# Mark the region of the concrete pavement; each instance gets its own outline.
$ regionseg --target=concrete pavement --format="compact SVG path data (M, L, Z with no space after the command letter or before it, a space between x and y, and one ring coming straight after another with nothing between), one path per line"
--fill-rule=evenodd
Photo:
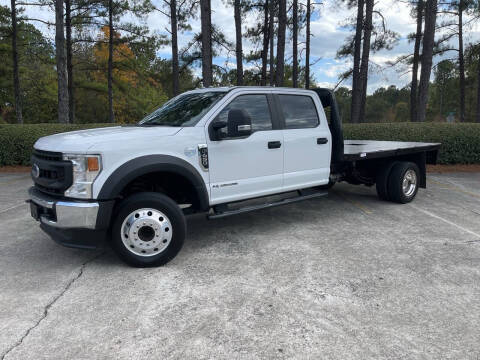
M0 359L263 359L278 358L319 359L480 359L480 173L458 174L428 174L428 190L421 190L413 204L401 205L379 201L373 188L337 183L328 197L213 221L197 216L188 219L188 237L180 254L164 268L134 269L122 264L110 250L84 251L60 247L43 234L23 203L30 180L28 174L0 174Z

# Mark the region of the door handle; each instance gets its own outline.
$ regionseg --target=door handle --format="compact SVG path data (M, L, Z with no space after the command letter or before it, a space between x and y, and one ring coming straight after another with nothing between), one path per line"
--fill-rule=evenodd
M328 139L326 138L317 138L317 144L319 145L328 143Z
M269 142L268 143L268 147L269 149L273 149L280 148L281 146L281 142L279 141L271 141Z

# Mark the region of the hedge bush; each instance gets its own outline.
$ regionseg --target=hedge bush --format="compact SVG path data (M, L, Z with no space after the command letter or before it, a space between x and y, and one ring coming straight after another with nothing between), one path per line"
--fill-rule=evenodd
M344 135L345 139L366 140L386 140L409 141L436 142L442 143L439 158L439 164L459 164L480 163L480 124L412 123L382 123L380 124L344 124ZM28 124L24 125L0 125L0 166L11 165L28 165L33 145L38 138L57 133L82 129L110 126L110 124L77 124L73 125L51 124Z
M92 128L99 127L111 126L111 124L48 124L26 124L22 125L4 124L0 124L0 166L11 165L29 165L33 144L41 137L58 133L69 131Z
M371 123L367 124L346 124L344 127L344 139L369 140L387 140L428 142L443 143L439 153L438 163L443 164L465 164L480 163L480 124L474 123L459 123L455 124L441 123Z

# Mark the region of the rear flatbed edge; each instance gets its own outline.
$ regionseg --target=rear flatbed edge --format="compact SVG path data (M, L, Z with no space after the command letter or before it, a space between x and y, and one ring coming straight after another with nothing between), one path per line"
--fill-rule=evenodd
M362 140L344 140L344 152L343 161L354 161L372 159L385 158L424 152L438 151L442 147L440 143L407 142L389 141Z

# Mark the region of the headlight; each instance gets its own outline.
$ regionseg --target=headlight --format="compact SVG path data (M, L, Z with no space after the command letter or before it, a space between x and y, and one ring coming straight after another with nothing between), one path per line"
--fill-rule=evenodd
M92 186L95 179L101 171L101 156L97 155L87 155L63 154L63 160L72 162L73 168L73 185L65 191L64 195L68 197L81 198L92 198Z

